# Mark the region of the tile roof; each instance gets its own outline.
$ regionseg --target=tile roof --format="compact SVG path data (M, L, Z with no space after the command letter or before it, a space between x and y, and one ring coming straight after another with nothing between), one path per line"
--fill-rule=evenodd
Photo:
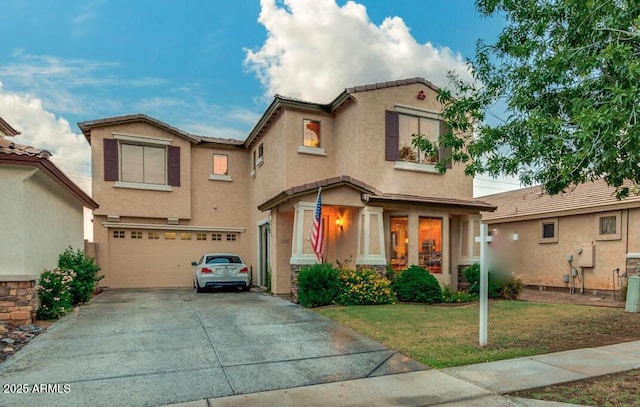
M282 192L258 206L258 209L262 211L270 209L277 205L313 191L321 187L325 190L336 187L346 185L360 191L364 202L393 203L450 207L482 211L492 211L496 209L493 205L477 200L466 200L398 194L385 194L381 192L374 187L347 175L342 175L337 177L329 178L310 183L292 187Z
M540 186L531 187L482 197L482 199L498 207L495 212L483 214L484 222L497 221L502 222L541 218L570 214L596 212L619 209L630 207L640 207L640 196L635 195L620 201L615 198L615 188L607 186L603 180L582 184L567 192L553 196L547 195Z
M88 142L90 143L92 129L97 127L137 122L145 122L161 128L175 135L186 139L194 143L215 143L229 145L242 145L243 141L240 140L201 136L190 133L168 124L150 116L143 114L131 114L81 122L78 125Z

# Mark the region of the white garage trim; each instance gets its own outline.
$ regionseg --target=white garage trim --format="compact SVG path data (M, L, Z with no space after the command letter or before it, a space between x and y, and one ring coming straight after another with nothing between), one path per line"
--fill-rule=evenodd
M245 231L245 228L241 227L226 227L204 226L192 226L178 225L156 224L129 223L111 222L103 222L102 225L108 228L133 229L167 230L205 232L233 232L240 233Z

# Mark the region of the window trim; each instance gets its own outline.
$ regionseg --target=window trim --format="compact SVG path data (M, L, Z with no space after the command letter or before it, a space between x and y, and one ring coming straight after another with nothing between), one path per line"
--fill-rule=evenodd
M325 149L321 147L310 147L302 145L298 147L298 153L314 155L321 156L325 156L327 155Z
M555 218L550 218L542 219L538 222L539 238L539 244L554 243L558 243L559 230L558 226L559 222L557 217L553 217ZM548 225L550 224L554 225L554 237L545 238L543 237L544 229L544 225Z
M621 211L617 210L619 211L614 211L599 213L596 214L595 219L595 228L596 240L598 241L621 240L621 231L622 227L621 220ZM616 227L616 233L612 234L600 234L600 219L607 217L615 217Z

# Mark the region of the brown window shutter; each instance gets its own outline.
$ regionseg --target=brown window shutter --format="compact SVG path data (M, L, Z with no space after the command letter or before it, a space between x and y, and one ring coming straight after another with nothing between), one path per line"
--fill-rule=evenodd
M180 147L174 146L168 146L168 184L171 186L180 186Z
M439 156L442 158L447 157L451 153L451 149L447 148L443 145L442 144L439 148ZM440 119L439 125L440 123L440 133L441 137L448 133L450 131L445 121L441 120ZM452 161L450 157L446 159L446 168L452 168Z
M394 111L387 111L385 113L385 160L390 161L397 161L399 158L399 113Z
M118 164L118 141L114 139L103 139L104 161L104 181L118 181L119 177Z

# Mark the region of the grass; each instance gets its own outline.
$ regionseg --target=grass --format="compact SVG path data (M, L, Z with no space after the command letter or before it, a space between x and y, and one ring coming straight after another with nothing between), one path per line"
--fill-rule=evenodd
M478 347L478 329L479 311L477 303L461 306L443 306L401 303L395 305L331 307L316 310L321 314L335 320L404 354L432 368L443 368L580 348L598 346L640 339L640 318L635 314L625 313L622 309L593 307L569 304L550 304L519 301L491 301L489 306L488 339L489 345L483 348Z
M640 405L640 370L633 370L627 372L599 377L586 380L513 393L510 396L520 397L582 405L608 407L635 407Z

